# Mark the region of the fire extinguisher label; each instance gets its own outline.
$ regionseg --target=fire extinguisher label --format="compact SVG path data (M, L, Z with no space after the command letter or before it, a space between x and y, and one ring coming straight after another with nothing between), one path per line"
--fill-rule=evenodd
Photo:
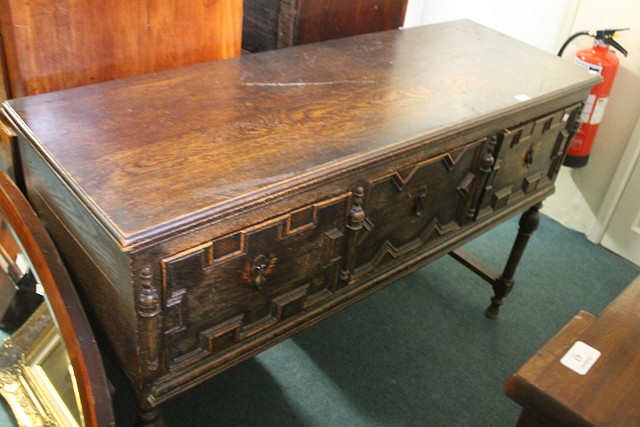
M576 57L575 59L575 63L581 67L590 71L595 72L599 74L601 74L603 67L602 65L592 64L581 59Z
M600 98L596 101L591 118L589 122L591 124L599 124L601 121L605 111L609 98Z
M590 123L591 114L592 114L594 107L596 99L596 95L590 94L586 100L583 108L581 114L581 119L580 119L582 123Z

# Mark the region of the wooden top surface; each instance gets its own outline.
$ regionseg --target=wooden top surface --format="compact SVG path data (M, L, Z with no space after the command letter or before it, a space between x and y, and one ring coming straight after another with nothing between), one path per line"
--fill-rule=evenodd
M271 195L295 185L305 185L350 164L361 164L400 146L441 135L463 123L471 125L592 85L600 81L572 64L467 20L365 35L246 56L9 101L7 111L61 175L121 243L130 244L160 235L171 229ZM533 100L522 102L515 97L524 94Z
M640 276L631 284L596 319L588 319L583 312L546 344L509 379L506 385L507 394L518 402L564 425L635 426L640 420L640 408L638 404L640 369ZM601 352L600 357L585 375L580 375L561 364L560 360L576 341L581 341Z

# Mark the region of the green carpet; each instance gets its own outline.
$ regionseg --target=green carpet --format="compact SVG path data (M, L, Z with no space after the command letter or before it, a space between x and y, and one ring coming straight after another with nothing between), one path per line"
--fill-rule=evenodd
M516 287L507 300L498 321L487 320L483 314L491 295L490 286L448 257L444 257L346 310L219 376L162 405L167 426L513 426L520 408L503 395L503 384L507 378L581 308L597 315L640 271L603 248L592 244L581 234L569 230L544 217L539 230L532 238L516 275ZM468 244L466 248L497 269L501 269L517 229L516 218ZM131 426L135 419L133 400L127 388L114 377L118 391L114 399L119 425Z

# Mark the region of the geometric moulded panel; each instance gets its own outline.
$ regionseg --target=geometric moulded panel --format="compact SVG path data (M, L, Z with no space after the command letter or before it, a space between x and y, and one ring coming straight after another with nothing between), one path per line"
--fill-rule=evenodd
M171 369L191 363L213 354L219 354L238 343L295 315L314 303L330 296L338 287L350 193L317 202L280 216L212 240L162 260L163 309L167 367Z

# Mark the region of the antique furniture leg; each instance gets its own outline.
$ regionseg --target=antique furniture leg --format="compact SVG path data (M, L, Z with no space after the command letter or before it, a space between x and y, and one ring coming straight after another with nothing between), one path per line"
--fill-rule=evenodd
M164 427L165 424L161 414L160 408L158 406L152 407L147 404L143 403L139 403L137 411L138 411L138 416L137 427Z
M462 248L456 249L448 254L454 258L492 285L494 291L494 295L491 299L491 303L485 312L485 315L490 318L495 319L499 317L499 308L504 303L504 299L514 286L514 275L525 248L531 235L538 227L540 219L539 209L542 207L542 203L538 203L525 212L522 216L519 222L519 230L506 265L501 275L499 275L479 259Z
M525 212L522 216L519 222L519 230L506 265L500 277L492 284L495 296L491 298L491 304L485 312L487 317L494 319L499 316L499 307L503 304L505 296L512 290L514 283L514 275L529 238L538 227L540 219L539 209L542 207L542 203L538 203Z

